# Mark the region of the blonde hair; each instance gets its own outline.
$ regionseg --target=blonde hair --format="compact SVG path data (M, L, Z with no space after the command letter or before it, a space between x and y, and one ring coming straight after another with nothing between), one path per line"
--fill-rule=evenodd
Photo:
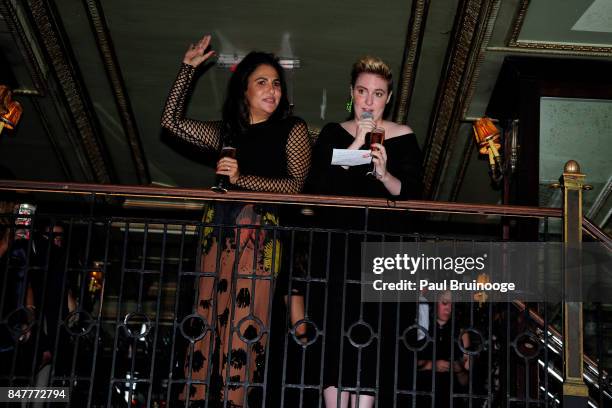
M377 57L369 56L363 56L353 64L351 75L351 84L354 88L357 79L361 73L369 73L377 75L387 81L388 87L388 92L391 92L393 87L393 81L391 69L383 60Z

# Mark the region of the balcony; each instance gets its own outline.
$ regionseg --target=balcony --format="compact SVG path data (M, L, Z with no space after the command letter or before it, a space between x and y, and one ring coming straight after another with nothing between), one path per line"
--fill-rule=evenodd
M448 406L493 407L562 406L567 366L575 363L565 344L575 340L564 328L567 302L520 301L494 302L474 296L450 302L450 330L440 323L442 310L432 294L416 290L411 300L398 302L361 302L359 266L363 243L465 246L523 241L523 231L537 231L537 242L563 242L560 226L567 222L563 209L418 201L393 202L361 198L234 192L222 195L205 190L103 185L1 181L6 201L38 204L32 215L4 215L8 247L2 261L0 384L11 388L40 384L68 388L71 407L235 406L300 407L325 406L325 387L331 383L378 407ZM612 405L610 381L612 322L610 305L599 300L582 303L584 324L583 358L578 359L591 406L604 407ZM264 217L268 208L274 221L221 223L205 211L212 203L229 210L239 203L252 204L251 217ZM582 241L612 248L610 239L585 219L581 228ZM445 375L427 368L427 362L450 361L457 375ZM213 266L205 261L213 236L220 243L225 236L234 246L216 248ZM222 274L224 258L234 260L230 279ZM257 255L241 264L248 250ZM186 399L188 388L199 398ZM219 308L222 301L239 307ZM570 326L582 340L583 330ZM213 288L210 298L202 294Z

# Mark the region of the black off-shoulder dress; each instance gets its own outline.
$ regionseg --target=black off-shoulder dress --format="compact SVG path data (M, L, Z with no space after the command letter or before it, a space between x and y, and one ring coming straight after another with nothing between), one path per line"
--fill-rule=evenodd
M327 286L327 324L325 328L324 386L340 387L342 391L358 392L362 394L375 394L381 383L375 379L378 372L393 370L393 361L385 361L385 353L382 349L384 344L393 344L394 328L389 329L381 319L385 314L383 304L362 304L360 297L360 251L365 235L355 234L344 235L338 234L332 236L330 247L329 274ZM417 199L421 197L421 153L414 134L405 134L383 141L387 154L387 170L402 182L399 196L392 196L380 181L366 177L369 165L354 166L347 169L331 164L333 148L346 149L355 139L339 123L330 123L323 128L313 150L313 166L305 188L307 193L349 196L361 196L394 200ZM387 211L370 211L366 221L363 211L340 208L319 209L317 211L316 223L321 227L348 230L392 232L408 232L412 226L404 214L391 214ZM327 249L322 247L312 253L322 258L326 257ZM325 259L313 260L313 265L318 263L320 268L325 268ZM394 325L393 318L387 316L390 323ZM373 330L371 337L367 325Z

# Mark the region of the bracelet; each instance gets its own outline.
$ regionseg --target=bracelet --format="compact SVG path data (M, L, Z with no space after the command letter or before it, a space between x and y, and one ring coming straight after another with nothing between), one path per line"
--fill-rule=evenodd
M385 182L386 181L388 180L389 173L388 170L384 176L378 173L376 174L376 178L384 184ZM387 180L385 180L386 178Z

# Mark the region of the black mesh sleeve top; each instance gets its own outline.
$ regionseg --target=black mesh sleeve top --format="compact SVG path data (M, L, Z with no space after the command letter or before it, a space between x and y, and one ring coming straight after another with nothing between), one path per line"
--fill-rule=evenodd
M292 116L278 120L270 120L250 125L245 133L237 137L234 144L237 149L237 158L240 174L236 184L236 189L285 193L298 193L302 190L311 162L311 143L306 124L302 119ZM182 64L181 68L168 96L161 120L161 125L176 137L200 149L210 151L220 151L222 143L221 132L221 121L201 121L185 118L185 102L191 89L195 68L187 64Z

